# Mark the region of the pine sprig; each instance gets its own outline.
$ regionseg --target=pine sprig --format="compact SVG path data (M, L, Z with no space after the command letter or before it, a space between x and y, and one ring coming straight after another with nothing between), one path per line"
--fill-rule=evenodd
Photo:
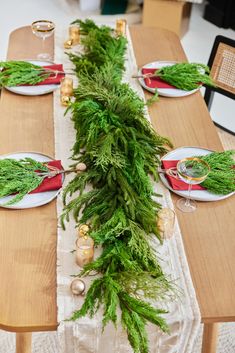
M17 195L3 205L11 205L18 202L23 199L24 196L32 191L40 185L43 179L43 178L37 175L36 171L48 171L48 169L45 165L30 158L20 159L22 160L8 159L8 158L0 160L0 198L8 196L13 194Z
M212 79L209 75L210 72L209 67L203 64L195 63L178 63L171 66L165 66L155 72L155 75L163 80L180 89L188 91L193 90L198 88L199 84L205 84L209 86L215 86L215 85Z
M173 289L171 281L165 277L157 259L157 255L151 244L152 237L156 236L161 241L157 227L156 218L160 205L153 200L154 192L149 173L158 180L157 169L160 164L160 157L171 145L169 140L158 135L150 125L145 116L146 105L127 83L122 83L122 76L124 69L124 57L127 40L121 36L116 37L113 30L105 26L99 27L89 20L84 21L77 20L82 34L83 54L69 54L71 60L75 65L75 70L79 80L79 85L74 91L76 100L70 105L76 136L72 158L87 165L86 171L74 177L63 191L64 209L61 219L63 228L72 213L77 224L89 222L91 226L90 236L94 239L95 243L103 247L103 252L95 261L85 266L79 276L84 276L94 271L99 273L101 277L93 281L86 295L82 308L74 313L70 319L75 320L86 315L93 317L98 309L103 309L103 327L110 321L116 325L121 320L135 353L148 353L148 342L146 328L148 322L154 323L165 332L167 328L166 321L160 316L166 312L156 308L149 302L168 298ZM86 192L84 187L93 186L93 190ZM117 307L122 311L121 318L118 318Z
M222 152L213 152L205 156L200 156L198 157L207 162L210 167L210 171L206 179L201 185L207 189L207 191L211 192L215 194L220 194L225 195L235 191L235 167L234 169L235 163L235 150L229 150Z
M27 62L23 61L8 61L4 62L0 62L0 87L9 86L7 87L22 85L27 84L34 85L43 81L50 76L50 73L46 73L44 68L40 66Z

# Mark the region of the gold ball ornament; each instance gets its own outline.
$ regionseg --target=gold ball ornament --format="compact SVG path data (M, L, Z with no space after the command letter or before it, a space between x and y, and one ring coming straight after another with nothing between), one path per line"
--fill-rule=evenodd
M85 293L86 286L85 285L84 281L80 279L77 278L75 279L71 282L70 289L72 293L73 294L77 296L80 295L84 295Z
M64 48L67 49L71 49L73 44L73 40L71 39L70 39L64 42Z
M61 104L64 106L68 106L71 101L71 98L68 96L61 96L60 101L61 99Z
M80 237L81 236L86 236L90 229L90 228L87 224L83 224L81 225L80 225L78 229Z
M84 163L79 163L75 166L77 167L75 168L77 173L85 171L87 168L86 164Z

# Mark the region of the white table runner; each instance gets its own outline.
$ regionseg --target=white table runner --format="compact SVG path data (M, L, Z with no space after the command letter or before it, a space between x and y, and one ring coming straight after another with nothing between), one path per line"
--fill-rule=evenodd
M131 353L132 349L129 344L126 334L122 329L120 323L116 331L112 323L107 326L102 335L102 312L98 312L93 319L86 317L74 322L63 321L71 316L72 312L80 308L84 300L83 296L75 297L70 292L71 275L79 273L80 269L75 262L75 256L71 252L75 247L76 235L75 224L71 216L71 220L64 231L58 227L58 240L57 255L58 259L57 276L57 300L59 325L58 330L60 353L104 353L114 352ZM168 303L159 303L159 307L168 309L170 313L165 316L170 327L171 335L162 334L156 326L149 325L148 332L150 347L150 352L173 353L191 353L200 324L200 314L186 259L179 227L176 221L174 236L161 246L156 239L154 246L157 250L160 258L164 259L161 265L165 273L170 275L180 289L182 293L178 298ZM55 147L57 159L61 159L63 165L66 169L70 163L71 149L75 141L75 134L69 113L64 118L64 109L60 104L59 90L54 96ZM125 81L129 82L132 88L144 99L143 90L135 80L131 78L132 74L137 72L137 67L130 36L128 32L128 46L126 66ZM55 53L55 62L63 63L65 70L73 66L64 53L63 44L66 38L67 28L56 34ZM163 197L158 200L163 206L173 208L173 204L168 190L158 182L154 187ZM62 213L63 204L59 196L57 203L58 216ZM88 289L89 282L95 278L87 276L84 280ZM81 46L76 46L73 51L81 50ZM150 120L148 113L146 111L146 118ZM100 250L96 250L96 258ZM66 177L66 183L70 180Z

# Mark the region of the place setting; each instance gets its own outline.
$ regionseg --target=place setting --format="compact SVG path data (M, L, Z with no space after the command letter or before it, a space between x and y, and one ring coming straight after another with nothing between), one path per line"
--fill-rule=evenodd
M235 194L235 150L230 150L222 152L215 152L205 148L195 147L181 147L169 152L161 158L162 165L162 169L159 169L159 176L164 186L174 193L184 198L180 199L176 202L176 206L183 212L191 212L196 210L196 205L195 201L203 201L207 202L223 200Z
M64 169L60 160L56 160L51 157L41 153L31 152L19 152L0 156L0 207L15 209L23 209L37 207L47 204L57 197L62 187L66 175L73 173L78 174L84 172L87 166L83 163L79 163L68 169Z
M41 39L41 51L35 59L30 59L18 61L11 60L4 62L0 62L0 88L3 87L13 93L22 95L33 96L48 94L58 89L65 78L67 78L75 73L71 70L64 70L63 65L54 63L50 54L45 52L45 41L55 32L55 25L52 21L46 20L41 20L32 22L31 27L32 33L37 37ZM75 43L75 32L74 29L70 31L70 35L73 39L73 43ZM77 27L78 26L73 26L73 28Z
M192 94L196 92L205 84L209 86L214 86L213 80L209 76L210 71L207 65L197 63L193 63L170 61L155 61L144 65L139 71L137 75L133 75L132 77L137 79L142 87L150 92L161 96L174 98L179 97L184 97Z

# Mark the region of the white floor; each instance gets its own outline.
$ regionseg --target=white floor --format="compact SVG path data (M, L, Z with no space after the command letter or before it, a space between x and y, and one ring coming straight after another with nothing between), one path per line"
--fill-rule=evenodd
M80 12L79 7L78 0L1 0L0 21L0 60L5 60L9 33L17 27L28 25L35 20L43 18L50 19L55 22L58 28L63 24L69 25L71 21L79 17L86 17L86 14ZM206 21L202 17L203 9L203 5L194 5L190 23L190 28L188 32L182 40L182 44L190 62L207 62L215 36L219 34L235 39L235 32L230 29L227 30L219 28ZM216 96L213 103L211 114L215 120L219 118L223 118L229 126L235 130L235 126L234 101L228 99L220 96ZM56 344L56 335L52 333L50 335L42 334L34 334L33 353L58 353L58 349ZM221 333L218 352L223 353L235 352L235 324L223 325ZM13 334L8 334L0 330L0 353L14 353L14 345ZM141 18L140 14L134 14L128 16L129 23L138 22ZM194 353L200 353L200 336L193 352ZM101 22L101 17L96 15L98 14L93 12L92 16ZM107 17L108 21L114 18L111 16Z

